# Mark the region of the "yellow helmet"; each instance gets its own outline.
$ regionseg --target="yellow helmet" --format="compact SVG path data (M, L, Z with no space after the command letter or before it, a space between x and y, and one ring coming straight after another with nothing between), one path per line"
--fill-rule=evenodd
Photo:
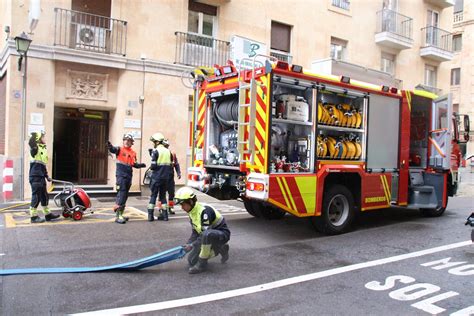
M196 196L196 195L192 189L188 187L183 187L176 191L174 200L176 205L178 205L188 200L194 199Z
M150 141L155 142L162 142L165 138L163 134L161 133L157 133L153 134L150 138Z

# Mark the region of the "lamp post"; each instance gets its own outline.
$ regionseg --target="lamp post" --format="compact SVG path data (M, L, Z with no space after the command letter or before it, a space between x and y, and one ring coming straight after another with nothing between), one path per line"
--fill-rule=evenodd
M17 52L19 53L20 57L18 61L18 70L21 71L23 57L25 61L22 74L22 98L21 121L20 146L20 162L21 160L20 169L20 199L23 200L24 198L24 179L25 171L24 162L25 164L24 157L25 129L26 113L26 98L27 76L27 52L32 40L23 32L22 34L14 38L16 46Z

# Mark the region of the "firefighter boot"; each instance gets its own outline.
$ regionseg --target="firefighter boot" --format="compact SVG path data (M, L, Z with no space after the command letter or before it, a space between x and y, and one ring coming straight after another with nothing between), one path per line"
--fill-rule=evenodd
M223 264L227 262L229 258L229 246L227 243L220 248L219 252L221 256L221 263Z
M126 224L126 221L123 216L123 210L121 210L120 208L116 210L116 217L115 222L121 224Z
M32 216L31 219L31 223L44 223L42 222L46 221L38 216Z
M43 211L45 215L45 219L46 221L50 221L54 219L56 219L60 217L61 216L50 212L49 208L45 207Z
M148 221L152 222L153 220L154 222L154 209L148 209Z
M160 214L158 218L157 219L157 220L164 221L168 221L168 212L166 208L160 210Z
M197 264L196 264L188 270L189 274L196 274L201 273L207 270L207 259L199 258Z

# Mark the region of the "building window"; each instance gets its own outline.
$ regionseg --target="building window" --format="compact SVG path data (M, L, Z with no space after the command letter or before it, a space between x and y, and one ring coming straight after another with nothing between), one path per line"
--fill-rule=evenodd
M273 21L271 23L271 48L279 51L288 53L290 52L291 34L291 27L292 26Z
M217 7L209 5L196 2L189 0L188 25L188 32L211 37L214 37L217 27Z
M285 61L286 62L291 63L292 57L290 54L291 42L291 34L292 26L278 22L272 21L271 24L271 47L270 55L275 57L279 60Z
M437 83L437 68L434 66L429 65L425 65L425 85L429 86L430 87L436 87Z
M457 35L453 35L453 51L456 52L460 52L462 49L462 35L460 34L455 34Z
M451 85L460 85L460 81L461 79L460 77L461 73L461 69L459 68L455 68L451 69Z
M332 0L332 5L339 8L346 10L350 10L350 1L348 0Z
M381 71L394 75L395 73L395 55L386 53L382 53L381 60Z
M346 59L346 55L347 41L332 37L331 38L330 57L337 60L344 60Z

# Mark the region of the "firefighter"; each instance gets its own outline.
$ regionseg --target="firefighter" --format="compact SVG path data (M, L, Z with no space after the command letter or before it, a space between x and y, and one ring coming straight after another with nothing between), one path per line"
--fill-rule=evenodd
M230 231L223 216L217 210L210 206L202 203L197 202L197 197L193 190L188 187L182 187L176 192L175 199L175 204L179 205L189 216L192 228L192 233L187 243L183 248L189 253L188 260L190 266L189 271L190 274L197 274L205 271L207 267L207 260L215 256L221 254L221 263L225 263L229 257L229 247L228 242L230 238Z
M149 203L147 208L148 212L148 221L154 221L154 208L156 204L157 196L161 204L160 209L160 214L157 219L159 220L168 221L168 213L166 195L168 188L168 182L172 172L172 156L170 151L164 145L164 141L165 139L162 133L155 133L150 138L154 145L154 148L149 150L151 157L151 164L150 168L152 171L150 186L151 194Z
M169 214L176 214L173 210L174 205L175 187L175 170L177 175L178 179L181 179L181 172L179 162L177 158L176 153L172 151L169 152L171 152L172 162L172 166L170 178L169 178L167 186L168 198L168 208ZM169 142L166 138L163 142L164 147L168 149L169 149Z
M116 214L115 222L121 224L125 224L128 218L124 217L123 214L128 197L128 193L131 186L133 171L132 167L135 168L143 168L147 166L142 163L137 163L137 157L136 153L132 148L134 141L133 135L126 133L123 137L123 146L113 146L109 140L107 143L108 151L115 154L117 159L116 166L116 187L117 193L116 200L116 204L113 209Z
M49 176L47 171L48 155L44 138L45 134L44 132L33 132L29 140L30 152L30 159L29 182L31 186L32 194L30 210L31 223L41 223L45 221L50 221L59 217L59 215L52 213L48 207L49 199L46 186L46 181L51 182L52 180ZM43 212L46 217L43 219L38 216L37 208L40 203L43 208Z

